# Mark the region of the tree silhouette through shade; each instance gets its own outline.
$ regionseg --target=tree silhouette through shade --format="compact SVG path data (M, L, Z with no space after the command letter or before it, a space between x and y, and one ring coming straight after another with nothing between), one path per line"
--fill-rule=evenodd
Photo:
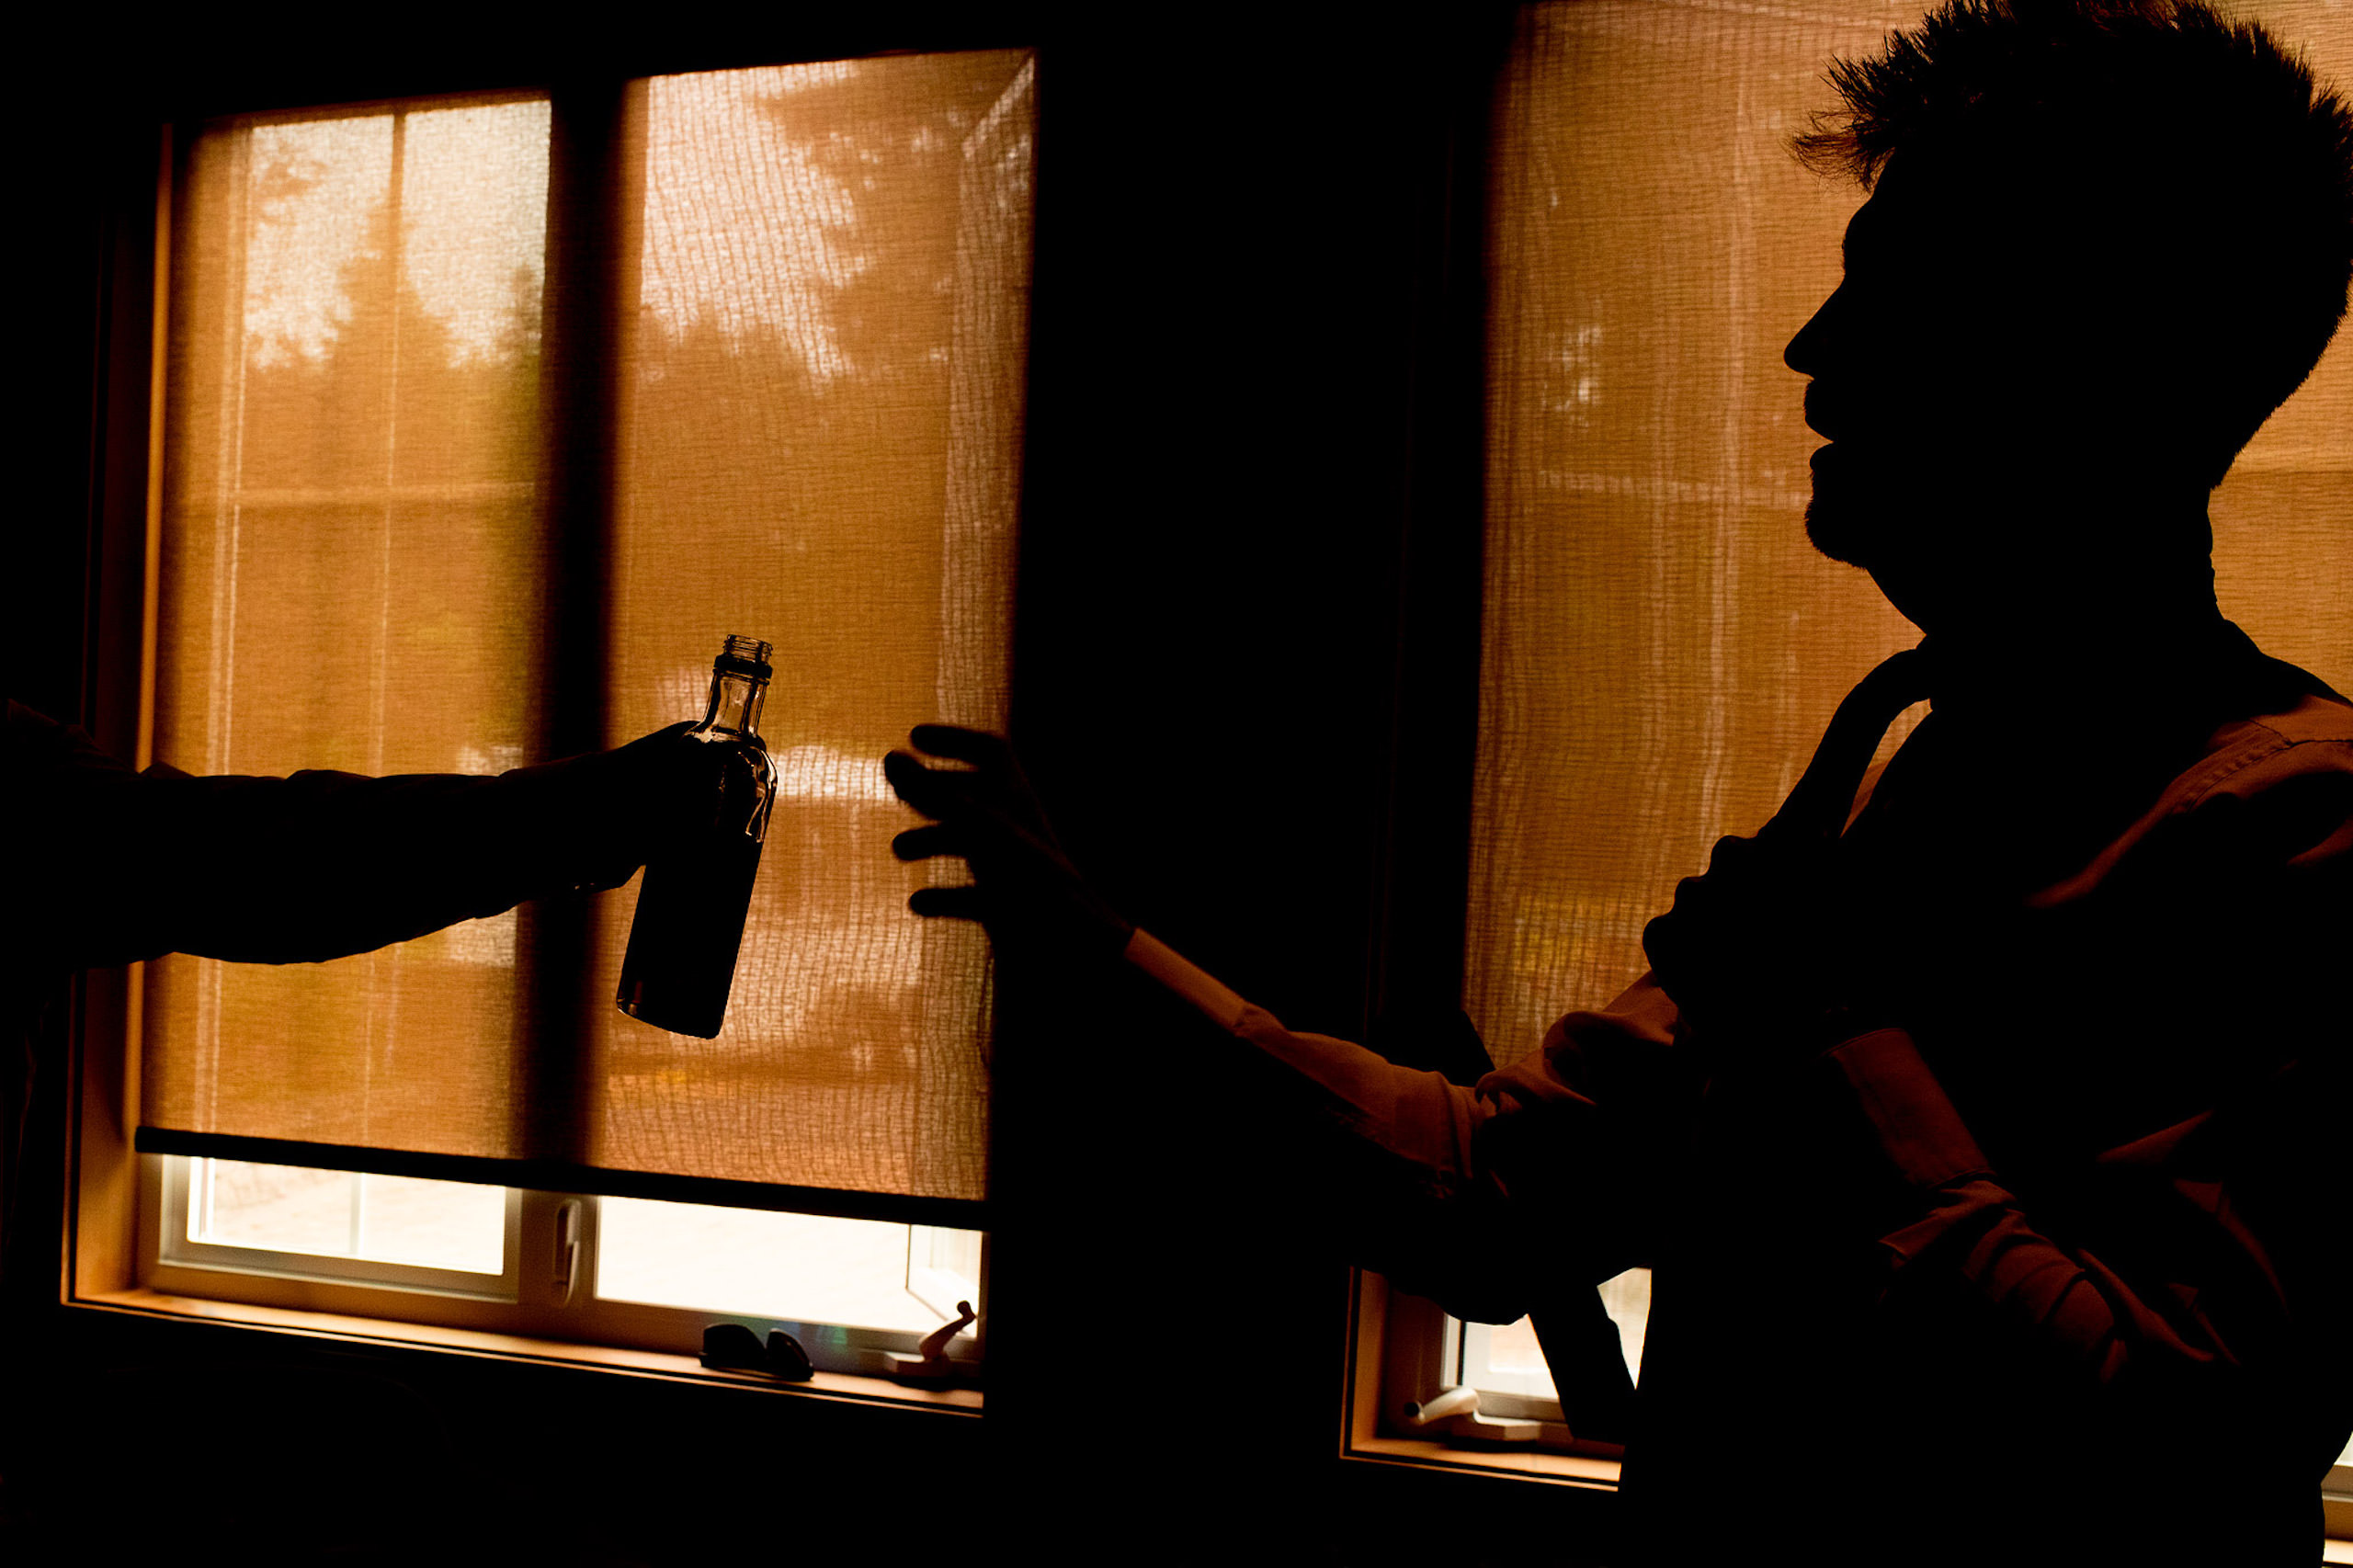
M959 177L966 138L1020 67L1018 55L980 73L967 56L911 57L807 75L801 85L758 98L750 131L773 138L847 194L851 222L824 229L824 241L854 264L839 282L802 274L844 370L827 375L782 322L723 308L728 276L664 279L665 288L689 291L692 314L680 328L643 302L632 341L627 529L703 538L742 574L775 574L764 586L740 589L746 612L790 610L772 629L778 668L791 671L768 710L772 745L817 743L868 756L887 748L912 720L876 699L870 619L882 608L897 621L896 644L920 646L938 640L939 529L946 506L949 392L955 305ZM910 671L909 701L928 712L934 673ZM747 266L806 267L795 256L761 256ZM711 585L722 604L739 589Z

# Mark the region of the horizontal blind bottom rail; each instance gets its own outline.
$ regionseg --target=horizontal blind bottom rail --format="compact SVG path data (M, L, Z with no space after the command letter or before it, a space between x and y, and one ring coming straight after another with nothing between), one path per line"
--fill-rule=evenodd
M860 1191L607 1168L557 1161L461 1155L205 1132L141 1125L133 1142L137 1153L234 1161L252 1164L348 1171L433 1180L832 1217L973 1231L990 1228L986 1200Z

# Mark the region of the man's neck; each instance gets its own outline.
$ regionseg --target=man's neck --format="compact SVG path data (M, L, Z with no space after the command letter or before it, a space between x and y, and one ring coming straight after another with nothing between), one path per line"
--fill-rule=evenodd
M2172 583L2160 591L2148 583L2088 585L2077 594L2053 591L1993 607L1984 615L1955 618L1953 624L1938 624L1924 643L1936 661L1938 708L2017 710L2077 700L2095 693L2135 707L2159 701L2194 683L2234 645L2213 597L2210 573L2201 581Z
M2110 473L2104 480L2086 471L2022 491L2004 511L1996 554L1949 562L1926 585L1920 621L1949 691L2018 700L2055 686L2149 687L2174 683L2215 656L2223 623L2216 604L2205 493L2191 487L2130 483Z

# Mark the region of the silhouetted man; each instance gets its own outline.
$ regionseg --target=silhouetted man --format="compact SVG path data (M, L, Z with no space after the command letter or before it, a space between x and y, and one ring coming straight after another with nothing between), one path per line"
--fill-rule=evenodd
M2342 315L2353 261L2353 117L2261 36L2188 4L1956 4L1833 75L1847 107L1799 147L1870 192L1847 231L1846 280L1788 347L1819 433L1808 533L1828 555L1861 566L1927 637L1850 694L1789 803L1754 839L1728 839L1645 935L1654 971L1607 1008L1562 1018L1537 1056L1464 1088L1280 1025L1104 908L1063 859L1002 742L941 727L916 731L916 746L978 765L960 772L890 759L901 796L939 823L902 835L902 856L964 855L977 887L917 893L918 913L985 917L1000 937L1120 951L1292 1074L1302 1123L1326 1126L1362 1223L1358 1260L1467 1316L1503 1322L1638 1263L1654 1267L1654 1302L1624 1479L1631 1545L1647 1560L1687 1562L1742 1544L1826 1562L2312 1563L2319 1547L2317 1483L2353 1427L2353 1254L2339 1210L2348 1185L2346 955L2353 947L2353 707L2310 675L2263 656L2215 608L2205 500L2237 450L2311 370ZM1894 713L1924 695L1935 710L1880 774L1864 769Z

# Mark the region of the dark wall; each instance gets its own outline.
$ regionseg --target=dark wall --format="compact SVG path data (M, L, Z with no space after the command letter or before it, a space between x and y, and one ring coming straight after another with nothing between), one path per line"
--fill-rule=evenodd
M1496 14L1458 7L1363 29L1199 17L1155 27L968 13L884 27L778 23L769 36L309 40L263 60L251 39L113 40L42 89L54 154L39 170L43 243L16 247L28 313L19 384L37 389L23 507L8 531L9 688L40 707L87 720L86 633L131 563L93 557L90 524L113 430L145 395L104 376L110 292L136 280L116 220L137 212L157 120L173 113L909 48L1040 43L1039 251L1015 731L1072 849L1123 909L1294 1025L1360 1037L1380 997L1376 955L1447 994L1449 856L1459 854L1475 653L1477 484L1476 130ZM998 1050L990 1414L983 1424L926 1422L538 1367L36 1312L68 1423L40 1484L154 1471L168 1443L258 1454L268 1483L355 1541L354 1561L438 1561L454 1512L486 1507L486 1552L537 1561L705 1562L835 1546L886 1560L936 1528L951 1550L1037 1561L1494 1559L1563 1551L1584 1518L1556 1492L1467 1478L1367 1473L1337 1463L1347 1277L1324 1217L1286 1198L1292 1151L1233 1046L1113 975L1009 971Z

